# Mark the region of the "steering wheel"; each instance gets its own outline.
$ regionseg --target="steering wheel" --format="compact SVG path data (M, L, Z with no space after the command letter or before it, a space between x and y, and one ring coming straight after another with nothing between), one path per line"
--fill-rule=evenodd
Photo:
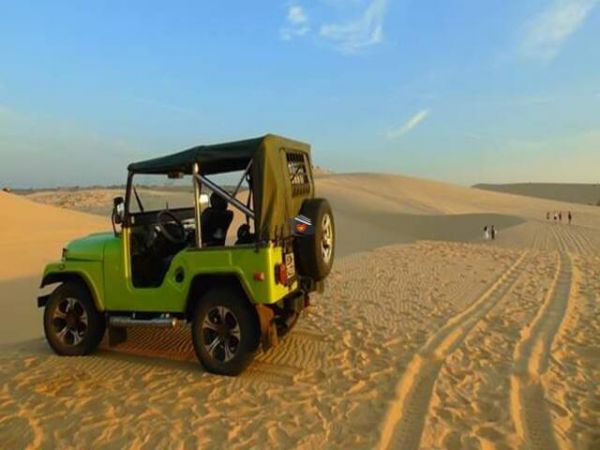
M185 228L181 220L174 215L170 210L163 210L158 215L158 226L163 236L169 241L174 244L183 244L186 240L186 235ZM167 225L175 225L175 227L167 227Z

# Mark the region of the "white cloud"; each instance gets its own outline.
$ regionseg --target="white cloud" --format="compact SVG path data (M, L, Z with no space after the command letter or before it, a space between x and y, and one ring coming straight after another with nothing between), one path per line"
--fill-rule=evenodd
M418 112L411 117L403 124L399 127L394 129L389 130L386 134L387 140L394 140L399 138L405 135L417 127L421 123L429 117L430 111L427 109Z
M385 15L387 0L371 0L361 17L355 20L343 23L323 24L320 29L320 35L324 38L332 41L339 50L345 53L354 53L366 47L381 43L383 39L383 23Z
M287 18L290 23L300 25L306 23L308 20L307 16L302 6L297 5L293 5L289 7L288 14Z
M288 7L286 19L286 24L281 28L280 33L282 40L290 40L295 37L303 36L310 32L309 19L307 14L303 7L297 4L293 4Z
M555 0L552 4L540 12L526 25L524 37L520 50L525 57L547 61L552 60L559 52L565 41L582 26L586 19L598 3L598 0Z

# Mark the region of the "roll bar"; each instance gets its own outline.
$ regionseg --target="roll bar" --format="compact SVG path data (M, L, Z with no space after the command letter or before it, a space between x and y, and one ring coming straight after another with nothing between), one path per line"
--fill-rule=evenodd
M196 173L194 177L196 181L196 184L200 184L204 183L215 193L225 200L233 206L245 214L253 219L255 218L254 212L241 202L219 186L215 183L204 176Z
M192 173L194 190L194 196L196 205L195 212L196 238L196 246L200 249L202 245L201 230L201 221L202 207L200 199L202 183L206 185L215 193L241 212L245 214L247 218L255 219L255 212L235 197L239 190L252 165L252 161L250 161L241 177L233 195L229 193L218 185L206 177L200 174L199 166L198 162L194 164Z

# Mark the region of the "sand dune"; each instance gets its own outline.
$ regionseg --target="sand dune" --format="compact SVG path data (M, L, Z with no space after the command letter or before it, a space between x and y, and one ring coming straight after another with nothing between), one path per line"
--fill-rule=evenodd
M593 252L600 229L600 210L594 207L529 198L515 195L499 194L427 180L393 175L369 174L351 174L347 175L331 175L320 178L317 183L317 194L330 200L335 210L336 220L342 224L338 229L338 240L341 254L367 250L378 246L414 242L422 239L447 241L470 242L481 240L483 226L494 224L499 231L498 244L508 246L527 247L541 245L539 234L550 233L548 225L563 225L546 222L546 211L572 211L579 235L585 236L583 243L569 243L575 252ZM556 249L557 239L548 240L547 249Z
M559 210L573 212L575 225L600 230L600 208L490 192L422 179L393 175L371 174L325 174L320 175L316 181L318 195L328 198L334 207L337 220L340 224L338 231L339 255L372 249L379 246L413 242L422 239L467 242L481 239L483 225L493 224L501 231L529 221L536 222L532 229L537 229L538 222L545 222L546 212ZM80 191L40 192L32 194L28 198L62 207L75 208L91 212L110 211L110 204L116 191L104 190ZM144 196L152 201L154 208L162 207L167 200L172 204L181 202L186 193L149 191ZM230 229L231 240L235 240L235 231L244 218L235 210L235 219ZM244 201L246 194L240 194Z
M111 215L113 198L124 195L123 190L115 189L80 189L74 190L62 190L40 191L25 195L29 199L41 203L98 215L107 216Z
M72 189L64 190L60 189L49 191L39 191L27 195L28 199L33 200L37 202L104 216L110 217L112 211L113 199L118 196L125 196L124 189ZM176 189L170 189L162 190L147 188L139 188L138 192L143 201L144 207L148 210L157 210L165 208L168 204L171 208L192 206L192 193Z
M97 216L35 203L20 196L0 192L0 222L2 226L2 235L0 239L0 251L4 258L0 275L0 281L39 273L46 262L60 258L61 250L66 242L74 238L94 232L109 230L111 225L106 219Z
M16 195L0 192L0 254L2 258L0 273L0 342L13 342L40 335L40 313L35 306L35 299L37 295L42 271L46 263L60 258L62 248L69 240L95 232L110 229L110 223L104 218L36 203Z
M445 215L490 213L514 216L531 220L544 220L548 211L572 211L576 224L594 227L600 230L600 211L598 207L550 200L532 198L516 195L491 192L423 179L394 175L370 174L341 174L325 176L317 181L317 189L319 194L331 199L341 206L362 215L366 212L379 212L384 211L392 213Z
M596 206L600 205L600 184L587 184L563 183L559 184L555 183L516 183L512 184L476 184L474 188L492 191L554 200Z
M243 375L235 379L209 375L196 363L187 326L168 331L133 329L127 342L111 348L104 343L92 357L68 358L54 356L42 339L39 312L35 311L33 294L43 260L56 256L66 238L109 225L105 219L37 204L4 194L0 210L11 212L7 236L18 237L20 229L30 230L32 238L20 240L29 251L18 270L3 265L0 281L2 324L0 363L0 441L8 448L100 447L177 448L464 448L600 448L600 352L600 212L594 208L482 191L404 177L377 175L326 175L318 179L319 194L331 199L337 219L339 258L323 295L314 297L314 303L282 345L260 355ZM575 225L548 223L543 213L552 206L575 211ZM497 241L481 241L481 225L493 222L501 229ZM40 235L32 219L46 215L50 227ZM27 313L14 318L14 304L27 305ZM25 329L31 335L6 336L4 330L12 326L13 334ZM2 251L12 242L2 236Z

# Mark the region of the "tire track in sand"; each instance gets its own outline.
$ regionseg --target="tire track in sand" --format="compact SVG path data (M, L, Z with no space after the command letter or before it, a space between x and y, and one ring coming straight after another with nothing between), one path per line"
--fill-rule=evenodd
M549 248L560 252L568 252L569 248L563 235L557 228L560 225L554 224L550 226L550 233L553 238L554 244Z
M565 245L564 251L567 252L579 254L586 254L584 247L581 243L579 237L577 237L568 229L572 226L564 225L559 227L556 231L562 238Z
M549 411L546 404L544 387L541 378L547 368L553 341L558 332L565 316L571 292L572 276L572 263L569 254L561 253L553 284L532 323L522 332L520 341L515 348L514 357L514 368L511 380L511 412L517 433L524 444L526 448L544 450L559 449Z
M408 365L396 389L396 396L388 410L381 432L378 448L383 449L393 448L416 449L419 445L426 416L429 409L433 387L441 367L448 355L463 342L466 336L475 326L510 290L521 274L520 268L528 252L524 252L482 295L465 310L453 317L418 350Z
M590 239L585 229L572 225L568 225L566 231L566 233L570 235L573 241L575 246L580 254L586 256L592 256L596 255L595 250L597 247Z
M582 229L573 225L561 224L554 224L549 226L555 245L550 247L562 252L579 254L586 256L594 256L595 254L594 250L597 246L590 239Z

